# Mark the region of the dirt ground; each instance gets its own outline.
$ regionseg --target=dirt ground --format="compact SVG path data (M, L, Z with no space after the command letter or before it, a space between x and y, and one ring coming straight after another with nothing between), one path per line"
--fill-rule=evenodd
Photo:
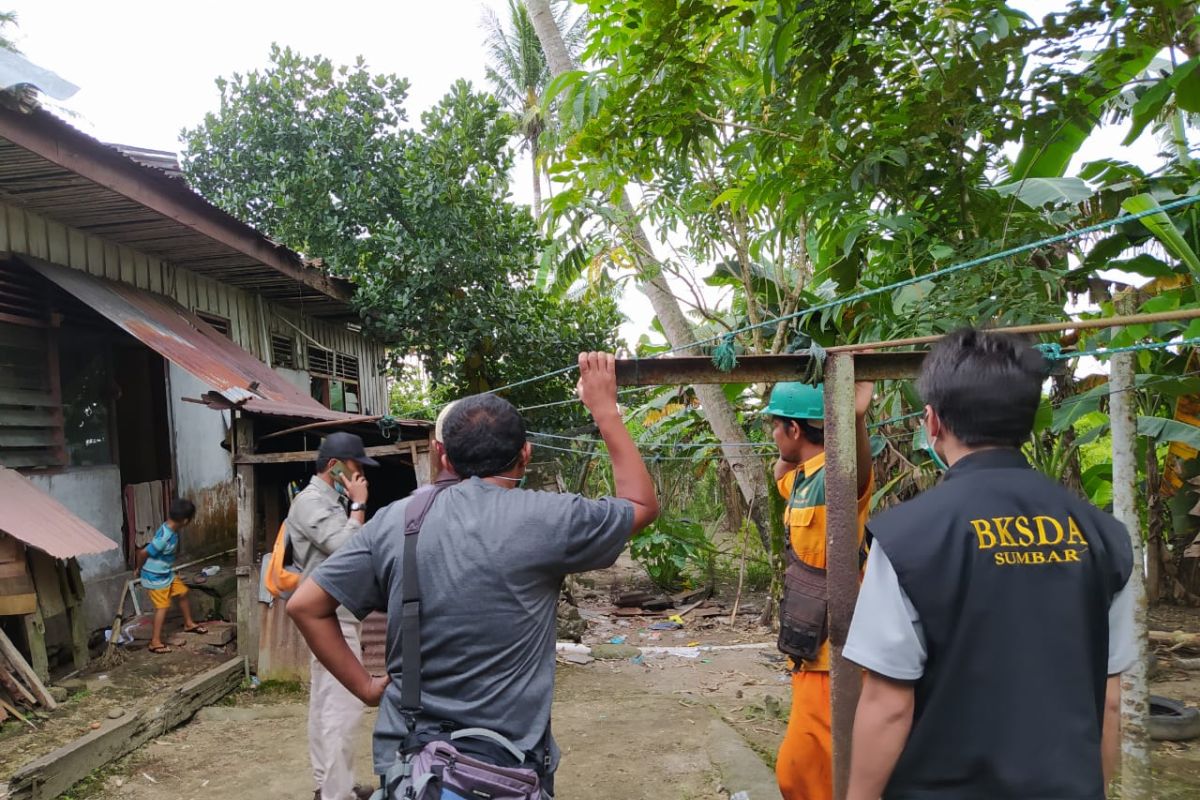
M739 615L732 626L728 617L689 619L682 630L652 630L661 617L614 618L608 598L614 586L629 588L641 580L636 568L624 560L615 571L587 577L576 589L589 627L584 641L592 645L619 640L641 647L764 645L758 648L702 650L696 658L661 656L559 665L554 712L555 733L564 753L557 784L559 800L681 800L726 798L745 791L751 800L778 798L772 767L789 708L788 678L769 629L758 628L755 613ZM99 772L67 794L68 800L217 800L252 797L260 800L311 798L306 735L306 699L302 687L269 686L259 690L244 690L218 705L202 710L194 720ZM118 668L86 676L86 688L46 721L40 733L0 736L0 776L51 746L86 732L89 722L111 709L135 702L139 686L177 683L217 661L187 652L162 658L134 657ZM1156 797L1169 800L1200 797L1200 743L1155 743ZM1200 673L1173 668L1168 659L1160 659L1151 691L1200 706ZM1200 610L1163 608L1154 612L1152 628L1200 632ZM358 736L358 768L362 782L371 781L370 734L375 712L369 712ZM761 606L761 596L742 601L752 612Z

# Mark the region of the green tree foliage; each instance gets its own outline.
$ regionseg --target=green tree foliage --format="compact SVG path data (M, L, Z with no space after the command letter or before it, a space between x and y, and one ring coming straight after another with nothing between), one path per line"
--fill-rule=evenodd
M18 27L18 17L16 12L12 11L0 12L0 48L16 53L20 53L19 49L9 35L9 29Z
M527 212L509 200L513 123L495 98L460 81L422 118L419 131L408 126L404 105L409 84L394 75L372 75L361 59L353 66L336 66L328 60L273 47L268 68L219 80L221 105L195 128L184 131L184 169L192 185L212 202L306 255L321 258L332 271L355 282L354 302L373 334L394 346L393 367L402 370L415 356L435 384L450 384L458 392L488 390L559 366L578 350L611 347L619 316L612 302L601 298L587 304L548 298L530 286L541 242ZM516 403L561 398L569 380L533 385L512 395Z
M506 20L502 20L491 8L485 9L483 19L489 63L486 74L496 96L512 115L523 146L530 152L532 167L533 211L536 218L541 212L541 186L540 137L546 126L548 116L544 97L551 75L525 3L514 0L508 0ZM581 48L583 35L586 29L586 18L581 16L570 22L570 3L560 2L556 19L570 53L577 53Z

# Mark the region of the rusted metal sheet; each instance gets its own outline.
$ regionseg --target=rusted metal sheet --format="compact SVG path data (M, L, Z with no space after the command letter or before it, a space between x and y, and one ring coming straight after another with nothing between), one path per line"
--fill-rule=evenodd
M0 106L0 190L19 205L48 218L145 253L290 306L304 309L306 315L333 318L353 318L350 283L327 275L318 263L307 261L204 200L184 182L147 163L147 157L105 145L41 108L26 113Z
M286 615L286 601L277 600L269 606L261 603L257 604L262 610L258 656L258 677L262 680L293 680L305 682L309 681L311 666L311 652L299 631ZM376 612L368 616L363 622L361 638L364 665L371 674L380 675L386 673L386 648L387 620L384 614Z
M171 362L212 387L232 405L254 412L326 419L351 416L325 408L262 362L169 298L140 290L126 284L102 279L68 268L35 259L25 259L31 267Z
M69 511L50 495L14 470L0 467L0 530L20 541L55 558L64 559L116 549L118 544Z
M718 370L708 356L689 356L642 359L617 359L616 364L617 381L620 385L635 386L708 383L769 383L802 380L808 370L810 357L802 352L797 354L740 356L736 365L729 373ZM855 372L863 380L910 379L917 376L925 354L921 352L889 352L885 353L858 353L853 355Z

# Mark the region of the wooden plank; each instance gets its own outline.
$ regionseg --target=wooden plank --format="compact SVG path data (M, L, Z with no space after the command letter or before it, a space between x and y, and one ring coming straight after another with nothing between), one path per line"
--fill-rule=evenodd
M238 653L246 657L251 670L257 665L259 634L258 582L256 578L256 546L259 526L256 475L256 467L252 464L238 464L236 468L237 494L237 629ZM253 445L253 419L240 414L235 422L236 452L241 453L249 451Z
M23 616L31 613L37 609L37 593L30 592L25 594L10 594L0 595L0 616ZM5 583L1 579L0 584Z
M270 464L315 461L318 450L298 451L283 453L270 453L264 454L240 453L234 458L234 463L239 465L252 464ZM410 445L424 445L424 442L415 443L406 441L385 445L364 448L367 455L372 457L404 455L409 456L412 449ZM416 451L419 455L423 454L427 456L429 450L418 447Z
M18 678L26 684L37 700L49 710L57 709L57 705L36 673L4 632L0 629L0 654L5 658L15 671Z
M45 390L49 388L44 369L36 369L12 367L0 367L0 387L12 389L35 390ZM7 417L0 419L0 425L8 424Z
M49 247L45 219L35 214L27 214L26 219L28 230L28 252L35 257L45 259L49 257Z
M38 598L39 609L43 618L49 618L63 614L66 610L66 603L62 593L59 571L60 567L54 558L31 548L29 552L29 562Z
M767 383L802 380L808 369L809 356L804 353L777 355L756 355L739 357L736 366L728 372L718 370L709 356L686 356L639 359L616 359L617 384L624 386L640 386L709 383ZM919 352L852 353L856 372L862 380L911 379L918 375L925 353Z
M81 231L71 228L69 232L69 266L75 269L86 271L88 256L88 245L86 235Z
M51 262L65 266L69 264L69 235L66 226L54 221L48 221L47 235L49 243L49 254L48 258Z
M848 785L852 728L862 681L860 668L845 659L842 654L857 597L859 576L859 547L857 511L858 489L854 403L855 397L856 357L848 353L831 355L826 362L825 381L826 463L825 471L827 510L826 553L827 559L827 598L831 660L831 681L833 780L833 798L845 798Z
M44 350L46 346L46 337L45 333L28 327L8 325L0 325L0 346L28 350Z
M0 658L0 687L5 689L13 699L27 704L32 707L37 705L37 700L13 673L13 669L4 658Z
M56 436L52 430L46 429L41 430L37 429L15 430L0 428L0 447L13 448L50 447L56 443ZM4 423L9 422L5 418Z
M117 720L103 722L99 729L19 768L9 780L9 800L51 800L60 796L95 770L129 753L190 719L198 710L219 700L239 686L244 672L244 659L238 657L199 675L158 700Z
M35 608L33 612L23 617L27 643L30 653L30 658L28 663L34 674L44 682L49 682L49 665L45 637L45 627L44 616L39 608Z
M16 450L8 452L0 452L0 466L14 468L61 466L61 461L53 450Z
M9 231L9 249L14 252L28 253L27 226L24 212L16 207L6 206Z
M4 425L12 427L53 427L61 424L61 418L59 412L53 409L45 408L28 410L6 409L0 412Z
M0 405L17 405L51 407L55 405L53 398L49 392L0 388Z

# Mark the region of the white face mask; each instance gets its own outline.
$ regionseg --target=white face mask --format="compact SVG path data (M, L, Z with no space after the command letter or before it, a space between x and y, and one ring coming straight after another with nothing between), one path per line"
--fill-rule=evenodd
M945 471L950 468L941 455L937 452L936 447L937 437L929 435L927 426L923 420L921 431L922 446L928 453L939 470Z

